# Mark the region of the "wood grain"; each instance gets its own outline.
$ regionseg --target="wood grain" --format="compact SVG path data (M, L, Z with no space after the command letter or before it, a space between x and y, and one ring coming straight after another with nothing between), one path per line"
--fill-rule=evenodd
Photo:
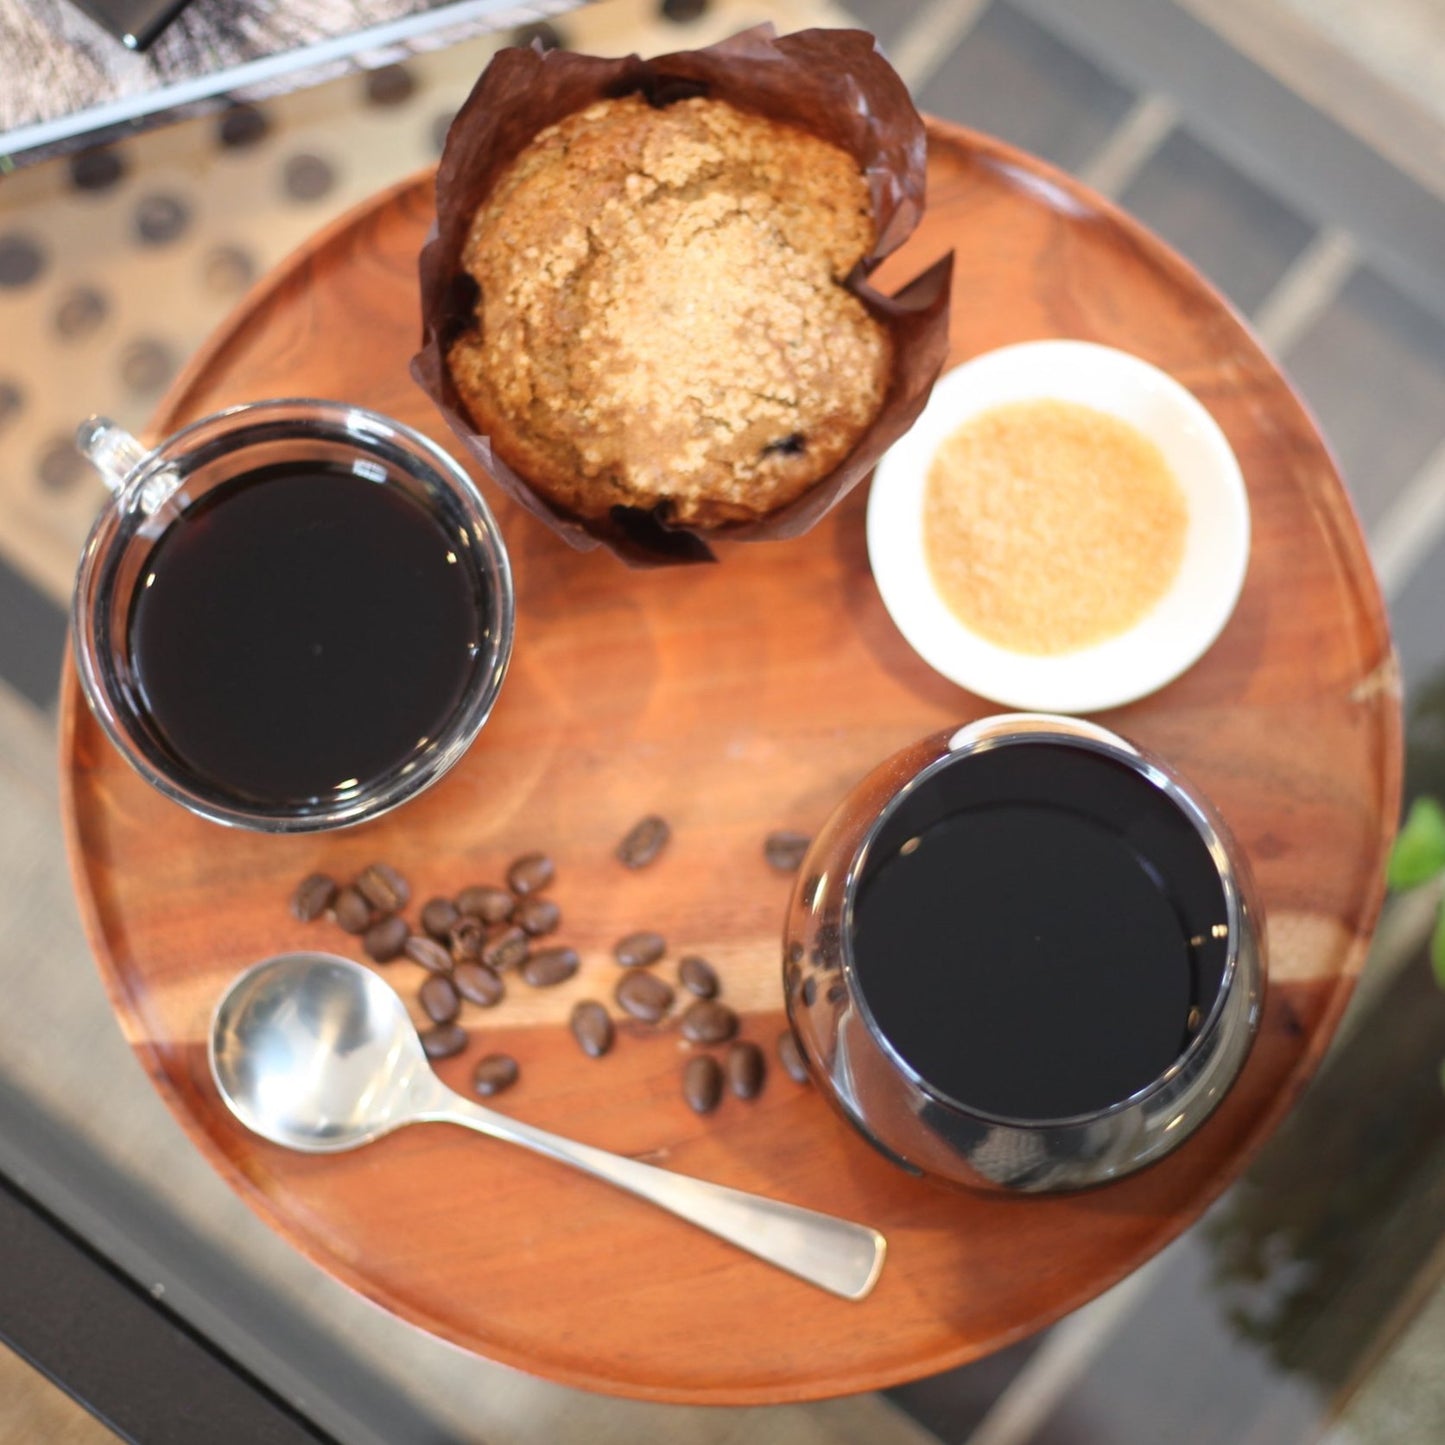
M1253 503L1254 553L1238 610L1215 648L1178 682L1102 721L1169 758L1214 800L1246 850L1267 912L1272 975L1262 1033L1243 1077L1217 1115L1176 1155L1124 1182L1073 1197L1006 1199L953 1192L904 1177L776 1068L761 1100L695 1119L678 1093L683 1047L673 1032L626 1031L608 1059L584 1059L561 1022L576 997L611 995L615 938L643 926L715 961L752 1037L769 1045L782 1024L777 941L789 882L763 863L762 837L775 826L813 830L869 767L911 739L991 710L917 661L888 621L866 567L861 489L804 539L730 548L719 566L631 573L603 553L577 555L512 506L498 508L517 571L517 656L491 723L457 770L429 793L378 823L327 838L270 838L225 831L189 816L143 786L106 743L67 678L61 751L72 866L99 965L135 1052L192 1138L257 1212L331 1273L388 1310L464 1348L575 1385L648 1399L739 1404L814 1398L880 1387L960 1364L1046 1325L1135 1268L1199 1215L1267 1136L1309 1077L1347 1000L1382 898L1382 863L1399 804L1400 728L1397 675L1384 613L1355 520L1327 451L1287 384L1221 300L1180 260L1136 224L1044 164L960 129L932 126L928 217L883 278L897 281L955 247L954 359L1029 337L1074 336L1122 346L1169 370L1209 407L1238 453ZM257 957L303 946L356 953L329 924L298 925L284 906L293 882L315 867L343 874L384 857L410 875L421 897L500 877L509 858L533 847L555 854L564 936L584 953L581 975L557 991L515 999L483 1020L487 1047L513 1051L524 1075L504 1103L517 1117L680 1170L854 1217L885 1230L891 1250L878 1290L862 1305L836 1301L604 1186L447 1127L413 1128L350 1156L309 1159L257 1142L226 1114L208 1078L203 1044L210 1009L230 977ZM416 339L414 260L431 212L427 177L383 194L278 271L220 333L160 408L157 432L238 400L309 393L372 405L447 439L405 370ZM624 829L653 809L673 821L674 842L652 870L630 875L611 856ZM481 1042L440 1071L462 1088ZM386 975L410 994L420 971L402 962Z

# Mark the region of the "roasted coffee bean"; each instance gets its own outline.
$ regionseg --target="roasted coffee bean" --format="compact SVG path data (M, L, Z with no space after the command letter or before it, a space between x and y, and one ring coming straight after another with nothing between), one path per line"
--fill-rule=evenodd
M582 1000L573 1007L569 1022L571 1030L583 1052L592 1058L600 1057L609 1051L614 1041L615 1033L611 1018L602 1004L593 1000Z
M534 895L523 898L516 903L511 920L532 936L541 936L555 931L560 922L561 914L559 906L549 898Z
M303 880L296 889L291 902L291 911L298 920L305 922L313 921L333 905L338 889L335 879L321 873L314 873Z
M515 903L513 895L505 889L489 885L476 885L463 889L456 899L456 907L463 914L476 917L489 926L510 920Z
M750 1041L737 1041L732 1043L726 1056L725 1071L730 1090L739 1099L754 1099L761 1091L766 1077L766 1064L764 1054L757 1044Z
M379 963L390 962L401 955L410 936L410 930L404 918L398 915L391 915L371 925L362 937L362 947L369 957Z
M786 957L789 963L796 964L802 960L805 952L804 946L800 940L794 940L789 946Z
M817 990L816 976L811 974L804 979L801 989L801 999L804 1006L811 1008L815 1002Z
M551 883L555 876L555 864L546 854L534 853L517 858L510 866L507 873L507 882L514 894L524 896L541 891Z
M412 935L406 940L404 951L407 957L432 973L443 974L450 972L453 967L452 957L445 947L434 939L418 935Z
M364 870L355 881L354 886L379 912L394 913L405 907L410 898L410 888L403 875L386 863L374 863Z
M672 988L662 979L646 971L638 970L625 974L616 987L615 998L619 1006L632 1016L645 1022L654 1023L661 1019L672 1005L674 994Z
M788 830L780 830L769 833L764 844L764 856L770 866L781 872L794 873L800 866L812 840L807 835Z
M451 979L460 996L480 1007L489 1008L500 1002L504 995L505 987L499 975L485 964L469 962L463 962L456 965Z
M443 974L433 974L422 983L418 996L422 1009L433 1022L438 1024L452 1022L457 1016L460 1009L459 995L450 978Z
M623 865L632 869L640 869L652 863L664 848L670 837L670 828L665 819L657 815L648 815L639 820L628 832L617 846L616 855Z
M468 1041L467 1031L455 1022L449 1022L435 1025L420 1032L419 1037L427 1057L434 1060L444 1059L458 1054L466 1048Z
M442 897L437 897L427 901L420 914L421 925L425 932L438 941L447 942L452 929L460 918L460 912L452 900Z
M796 1083L803 1084L809 1083L809 1075L803 1055L795 1037L791 1031L785 1031L778 1036L777 1050L780 1061L788 1074Z
M847 987L840 981L835 981L829 986L825 996L828 1003L836 1006L842 1004L847 997Z
M666 950L666 942L660 934L648 931L640 931L627 935L614 945L614 954L618 963L625 968L631 968L649 965L662 957Z
M580 959L576 950L569 947L552 947L540 950L530 955L522 965L522 976L525 982L534 987L550 987L564 982L575 974L580 964Z
M486 943L481 952L481 961L498 972L520 964L527 958L530 946L529 937L521 928L510 926Z
M696 996L703 999L713 999L719 991L719 981L715 971L705 958L695 955L687 955L680 960L678 968L679 980L683 987Z
M733 1037L738 1029L738 1016L725 1004L712 999L698 999L685 1010L681 1018L680 1027L683 1036L691 1042L705 1044L721 1043Z
M481 919L464 913L450 931L448 940L452 955L458 962L480 960L486 944L486 929Z
M504 1054L489 1054L478 1060L473 1073L472 1085L474 1092L483 1097L489 1097L508 1089L518 1080L519 1068L514 1058Z
M717 1061L709 1055L700 1054L690 1057L684 1066L682 1089L687 1103L698 1115L712 1112L721 1100L723 1085L723 1072Z
M337 925L349 934L358 935L365 933L372 923L373 909L366 899L353 887L345 887L338 892L333 903L333 913Z

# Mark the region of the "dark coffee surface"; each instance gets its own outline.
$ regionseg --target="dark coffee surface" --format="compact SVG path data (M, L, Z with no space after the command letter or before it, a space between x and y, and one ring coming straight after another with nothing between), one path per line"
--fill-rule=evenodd
M1034 801L986 803L934 822L869 869L856 905L854 951L862 991L879 1027L922 1078L961 1104L1016 1120L1062 1118L1112 1105L1152 1082L1182 1053L1196 989L1188 933L1161 879L1114 828L1062 806Z
M436 734L464 691L483 623L469 567L437 521L395 483L367 481L343 469L310 464L259 469L215 488L166 530L152 554L130 618L131 654L147 711L168 750L205 785L223 795L268 805L291 805L326 796L356 780L366 783L402 763Z

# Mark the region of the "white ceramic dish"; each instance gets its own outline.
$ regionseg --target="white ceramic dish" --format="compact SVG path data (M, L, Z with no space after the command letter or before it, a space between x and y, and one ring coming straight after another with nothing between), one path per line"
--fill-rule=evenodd
M1234 609L1247 569L1250 533L1248 500L1237 460L1216 422L1188 390L1148 362L1112 348L1068 339L1017 344L983 354L940 377L920 418L881 460L874 476L867 513L868 548L873 573L886 607L907 641L935 670L976 694L1007 706L1035 711L1085 713L1117 706L1155 691L1188 669L1214 642ZM947 607L932 583L923 548L923 502L928 469L938 444L973 415L1002 403L1045 398L1076 402L1122 418L1156 443L1184 491L1189 513L1184 554L1173 586L1133 628L1098 645L1066 653L1036 657L1003 649L970 631Z

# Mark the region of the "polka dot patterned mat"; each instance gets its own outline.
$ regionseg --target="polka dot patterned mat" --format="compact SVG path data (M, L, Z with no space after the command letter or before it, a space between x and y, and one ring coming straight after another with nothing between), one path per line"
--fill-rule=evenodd
M767 19L781 30L852 23L846 13L824 0L712 0L602 0L535 27L419 54L257 104L233 104L217 115L182 122L106 147L22 169L0 185L0 555L57 603L67 601L79 552L105 491L73 446L74 426L95 411L139 431L180 366L262 275L326 223L373 193L435 160L451 116L496 48L531 36L598 54L653 53L705 44Z

